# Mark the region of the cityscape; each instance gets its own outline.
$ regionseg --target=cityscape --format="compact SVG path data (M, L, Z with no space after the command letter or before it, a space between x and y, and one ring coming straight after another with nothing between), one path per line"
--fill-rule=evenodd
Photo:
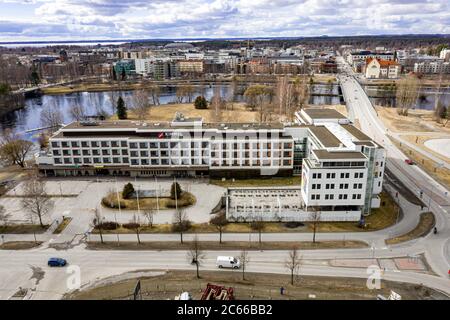
M303 3L256 1L252 4L239 1L158 1L154 3L102 1L0 1L0 300L147 300L189 300L173 315L215 316L205 300L234 300L222 315L271 315L273 300L448 300L450 296L450 195L450 43L449 3L444 2L382 1L373 17L367 12L379 4L352 1L353 8L345 2L337 9L308 0Z

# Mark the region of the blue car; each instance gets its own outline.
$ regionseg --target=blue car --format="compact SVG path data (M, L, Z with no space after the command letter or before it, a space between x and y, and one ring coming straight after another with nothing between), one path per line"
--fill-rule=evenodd
M67 261L64 259L60 258L56 258L54 257L55 258L50 258L48 261L48 266L53 267L63 267L67 265Z

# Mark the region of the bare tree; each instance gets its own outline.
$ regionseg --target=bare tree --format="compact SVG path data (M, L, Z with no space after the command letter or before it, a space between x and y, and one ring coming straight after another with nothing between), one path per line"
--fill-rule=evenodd
M118 99L121 95L121 92L116 90L112 90L107 93L107 95L109 98L112 110L111 111L112 114L115 114L116 112L116 104ZM104 113L105 111L104 112L102 107L101 109Z
M276 97L278 105L280 120L282 115L286 113L286 100L287 88L289 84L289 82L287 76L282 76L284 77L279 77L277 81L276 92Z
M188 258L190 262L196 266L196 276L198 280L200 277L199 272L199 268L202 264L205 257L205 253L201 250L199 241L197 235L195 235L193 240L190 244L189 250L188 253Z
M138 216L134 215L130 221L129 226L135 231L137 238L138 244L141 244L140 238L141 224Z
M312 210L309 214L309 220L311 221L313 228L313 243L315 243L316 239L316 232L321 221L321 213L317 208L313 207L312 206Z
M310 90L307 79L306 77L298 77L294 82L295 91L297 99L297 109L301 109L307 105L310 97Z
M5 208L3 207L5 206L0 205L0 223L1 223L5 226L6 226L12 215L9 213L7 213Z
M149 105L149 100L148 93L144 90L135 90L132 97L133 105L132 109L139 119L145 119L146 116L149 110L150 110Z
M175 212L173 218L172 231L175 232L180 233L180 242L183 243L183 233L189 230L191 226L191 222L188 219L187 215L183 209L178 208Z
M210 223L215 226L215 227L219 232L219 243L222 243L222 235L224 227L228 224L225 213L220 213L210 220Z
M48 105L42 109L40 116L41 123L43 127L48 127L52 132L57 130L63 123L63 116L61 112L60 108L53 104Z
M245 270L250 260L248 255L248 251L245 249L244 248L241 252L239 257L240 263L242 270L242 280L245 280Z
M33 146L32 142L20 139L18 135L14 134L11 130L8 129L4 131L2 140L0 143L0 160L3 164L7 165L11 165L16 164L23 168L25 165L25 161L28 154L31 150Z
M73 119L77 121L81 121L86 115L86 113L84 107L80 104L76 103L70 107L69 111Z
M288 258L286 259L285 264L286 268L290 271L291 277L291 285L294 285L294 276L299 273L298 272L300 268L301 264L301 255L300 255L297 247L294 247L290 250Z
M261 246L262 238L261 240L262 233L265 228L265 224L263 220L262 219L261 215L256 215L258 216L255 216L253 221L250 224L251 229L258 232L259 238L259 243Z
M407 116L409 111L416 103L420 90L420 80L415 76L411 75L397 81L396 86L396 101L397 111L399 115Z
M39 221L40 226L44 227L43 219L49 212L53 204L45 189L46 185L45 181L41 180L37 175L33 174L28 177L28 179L24 183L23 189L24 193L24 197L22 199L22 208L28 212L31 218L36 217Z
M95 207L94 212L94 216L91 223L91 226L99 231L99 233L102 245L104 243L103 234L103 218L99 209Z
M210 109L211 116L212 122L221 122L223 113L224 105L225 101L222 99L219 86L214 87L214 94L211 100Z
M153 227L153 223L155 211L152 209L146 209L148 210L144 210L142 214L144 218L148 221L148 225L150 226L151 229Z
M160 87L157 85L153 85L149 87L150 100L150 104L155 105L160 105L160 99L159 101L160 93Z

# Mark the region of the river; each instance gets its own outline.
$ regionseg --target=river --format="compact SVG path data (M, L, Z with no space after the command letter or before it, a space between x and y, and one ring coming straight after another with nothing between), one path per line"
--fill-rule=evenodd
M7 128L11 129L15 132L23 134L27 130L42 127L41 118L41 112L44 106L48 105L57 106L63 116L64 124L74 120L69 111L71 107L76 104L84 107L88 115L95 115L99 107L111 114L113 111L113 104L111 100L110 92L104 92L80 92L57 95L43 95L39 97L26 99L24 108L11 112L3 116L0 120L0 129L3 130ZM310 103L319 105L328 104L341 104L338 85L315 85L312 91L313 94L310 99ZM160 102L162 104L156 107L160 108L164 108L164 104L172 103L176 101L176 87L161 87ZM204 94L208 100L212 97L214 90L214 86L204 88L203 90L199 87L194 96ZM124 99L127 106L132 104L132 91L121 91L121 95ZM228 98L231 90L229 85L220 85L221 97ZM243 101L242 93L236 96L235 100L239 101ZM24 134L29 138L33 139L31 134Z

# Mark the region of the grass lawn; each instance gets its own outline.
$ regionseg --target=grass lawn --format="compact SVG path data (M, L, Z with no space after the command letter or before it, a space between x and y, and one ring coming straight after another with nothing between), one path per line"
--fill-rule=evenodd
M172 270L160 275L135 277L121 281L111 278L108 283L103 282L81 291L76 291L68 294L63 298L78 300L95 300L130 299L138 279L141 279L142 298L148 300L152 299L164 300L171 299L185 291L189 291L194 300L199 300L208 282L233 288L235 300L297 300L308 299L310 294L314 294L316 298L321 300L342 299L362 300L360 299L376 300L377 295L381 294L387 297L392 289L400 294L403 300L434 299L446 299L446 296L434 290L423 286L389 281L385 280L381 281L381 289L368 290L366 283L367 279L336 277L297 276L293 285L290 284L290 276L286 274L245 273L245 280L242 280L242 270L224 271L204 271L200 269L200 279L197 279L193 270ZM284 295L280 294L280 287L285 287Z
M210 179L210 183L216 185L223 187L264 187L289 186L300 187L301 177L297 176L292 177L274 177L251 179L234 179L236 180L228 179L224 181L217 179Z
M374 231L383 229L388 227L396 223L398 211L397 206L392 197L388 193L383 191L380 195L382 205L385 202L385 206L381 205L380 208L372 209L372 214L364 218L366 222L367 228L361 228L358 226L358 222L321 222L318 227L318 232L351 232ZM312 225L309 225L309 229L312 230Z
M47 230L48 226L47 224L43 229L40 225L22 224L16 224L12 225L0 226L0 234L30 234L35 232L36 233L43 233Z
M263 233L292 232L297 232L308 231L306 226L301 226L293 228L287 227L284 223L274 222L266 222ZM249 223L228 223L223 229L223 233L244 233L255 232L251 228ZM141 225L141 233L171 233L172 224L155 224L153 225ZM200 224L192 224L191 228L185 233L218 233L218 231L213 224L202 223ZM124 234L131 234L136 232L132 229L128 229L121 226L120 228L113 230L103 230L103 234L113 234L117 233ZM92 233L98 233L98 229L94 229Z
M414 229L410 231L403 235L385 240L386 244L396 244L404 242L418 238L426 235L431 231L435 224L435 218L432 212L426 212L421 214L419 223Z
M141 210L151 209L156 210L159 205L159 209L172 209L176 207L175 200L168 197L161 197L157 200L156 198L139 198L139 206ZM195 196L188 192L184 191L179 199L177 199L177 204L179 208L191 206L191 205L195 204L196 200ZM123 199L121 194L119 194L121 209L137 210L138 208L137 199ZM116 193L111 193L102 199L102 203L105 207L112 208L118 208L117 199Z
M11 241L9 242L5 242L4 244L0 245L0 250L24 250L34 248L39 246L43 243L41 242L27 241Z
M286 241L268 242L264 242L264 236L263 234L261 244L258 242L236 241L219 243L219 241L199 241L199 247L203 250L240 250L244 249L251 250L289 250L293 248L303 249L322 249L345 248L364 248L369 246L361 241L316 241L315 243L308 241L290 242ZM87 248L93 250L189 250L191 246L191 242L184 240L183 244L178 241L168 241L162 242L154 241L137 243L137 237L135 242L122 242L118 243L114 241L108 241L103 244L100 242L88 242Z
M64 219L63 220L53 232L53 234L60 234L68 225L71 222L72 218L70 217L64 217Z

